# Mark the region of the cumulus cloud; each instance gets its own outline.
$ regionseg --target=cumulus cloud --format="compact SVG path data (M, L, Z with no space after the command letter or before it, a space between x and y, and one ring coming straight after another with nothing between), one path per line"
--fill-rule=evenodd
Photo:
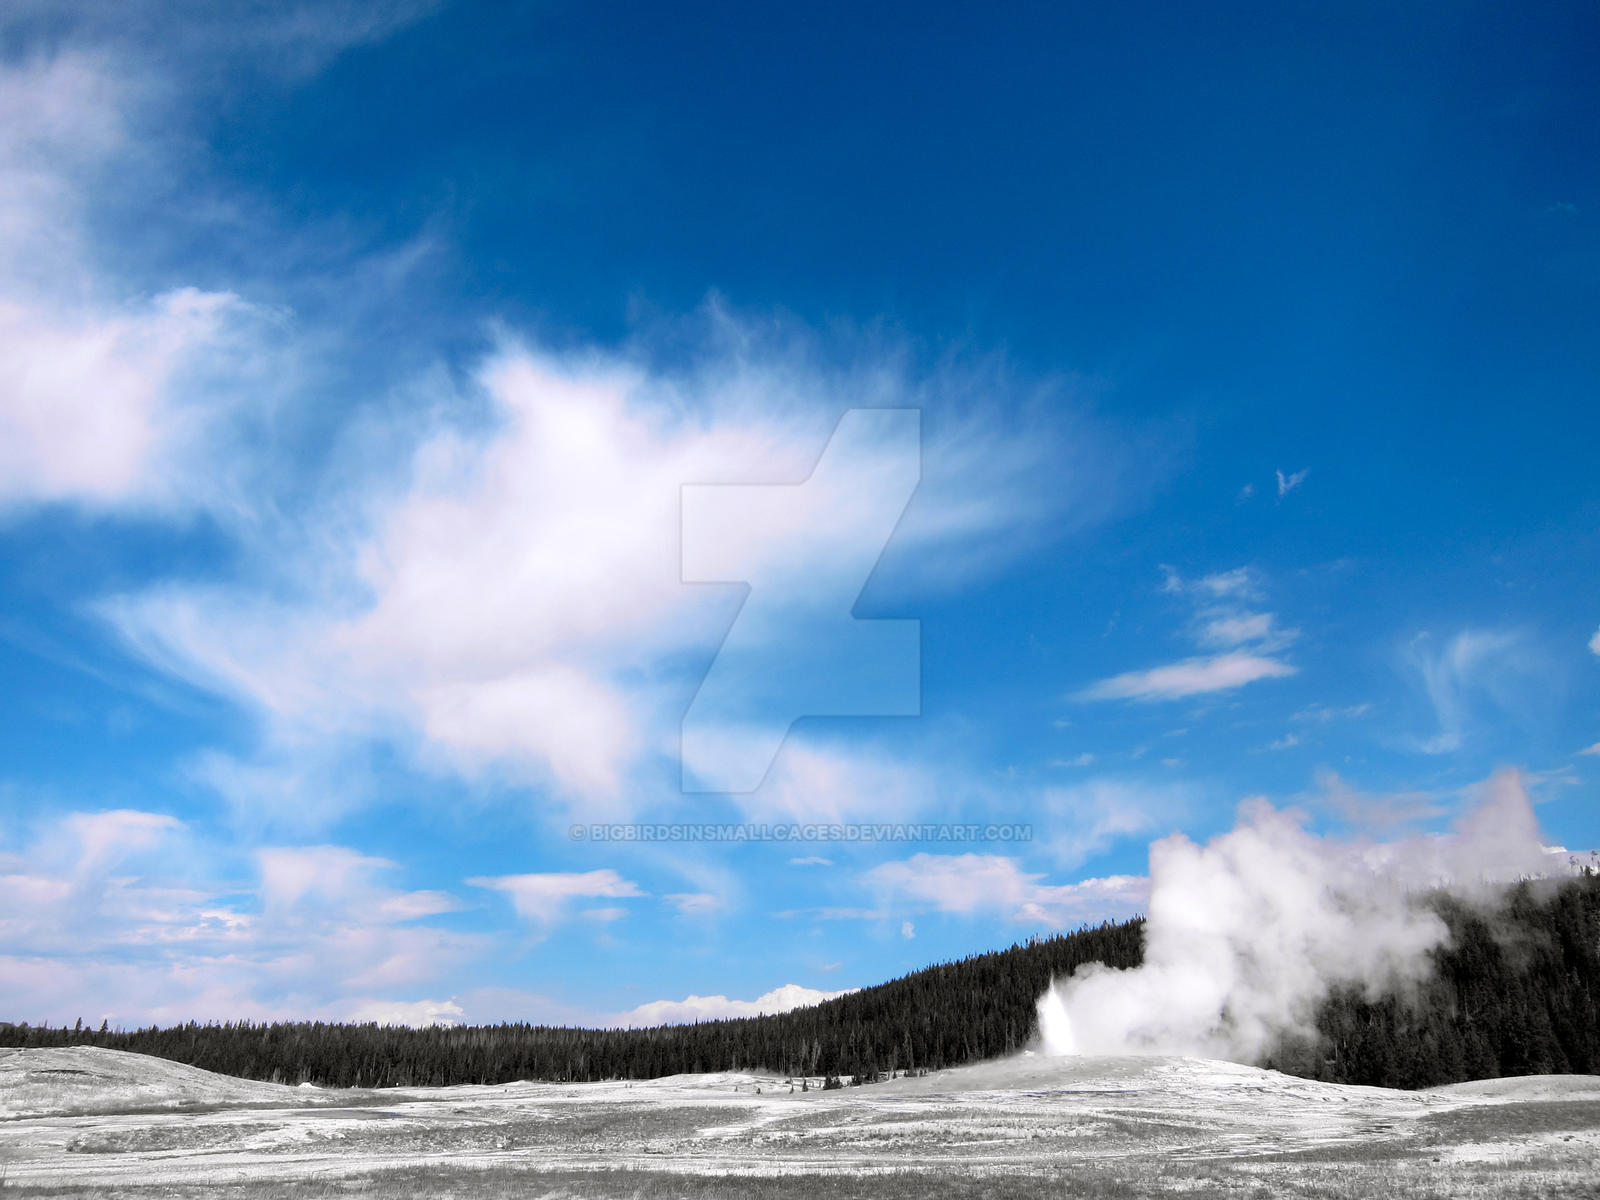
M167 508L219 504L220 472L204 469L207 450L230 418L218 378L249 374L274 317L229 292L178 286L150 296L121 285L99 268L90 234L88 197L104 190L106 176L127 172L138 155L134 126L149 119L147 97L132 75L101 57L65 52L0 67L0 359L8 365L0 386L0 516L43 503L69 503L94 508Z
M1598 656L1600 656L1600 630L1597 630L1595 634L1589 641L1588 646L1591 651Z
M156 504L195 498L172 494L194 463L181 460L201 443L196 427L206 416L185 404L179 390L201 353L216 349L231 321L245 309L236 296L182 289L119 309L64 313L0 298L0 356L8 365L7 379L0 387L0 506L68 500L98 507L146 502Z
M366 999L354 1003L345 1019L354 1023L374 1023L390 1026L407 1026L417 1028L439 1025L448 1026L462 1023L466 1013L460 1005L450 1000L429 1000L405 1001Z
M272 847L235 859L171 816L128 809L100 813L69 813L43 822L23 840L0 847L0 964L14 1017L36 1020L81 1016L129 1024L188 1020L318 1016L336 1020L402 1003L389 997L445 976L486 949L484 938L427 926L422 919L461 907L446 893L397 889L384 881L396 865L340 846Z
M634 1028L759 1016L788 1012L797 1008L811 1006L849 994L855 990L822 991L790 983L777 988L749 1001L731 999L724 995L702 996L692 994L680 1001L663 1000L646 1003L624 1013L616 1014L601 1021L606 1026Z

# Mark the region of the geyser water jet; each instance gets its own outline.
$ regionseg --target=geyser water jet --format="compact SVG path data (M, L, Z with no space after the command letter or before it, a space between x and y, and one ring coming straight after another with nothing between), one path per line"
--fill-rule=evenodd
M1079 1053L1072 1029L1071 1019L1058 986L1053 982L1036 1003L1042 1054L1055 1057L1074 1056Z

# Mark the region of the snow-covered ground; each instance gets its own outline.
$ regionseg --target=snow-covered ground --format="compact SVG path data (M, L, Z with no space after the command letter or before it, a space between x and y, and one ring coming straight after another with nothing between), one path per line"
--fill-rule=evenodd
M759 1183L762 1195L815 1194L818 1176L838 1195L982 1195L963 1186L998 1181L999 1195L1098 1194L1158 1194L1461 1195L1585 1194L1600 1159L1600 1077L1545 1077L1487 1082L1414 1093L1321 1084L1228 1063L1176 1058L1017 1058L842 1091L800 1090L783 1077L737 1074L679 1076L645 1082L510 1085L350 1092L245 1082L138 1055L90 1048L0 1052L0 1165L5 1193L69 1186L65 1194L295 1196L368 1191L380 1195L740 1196Z

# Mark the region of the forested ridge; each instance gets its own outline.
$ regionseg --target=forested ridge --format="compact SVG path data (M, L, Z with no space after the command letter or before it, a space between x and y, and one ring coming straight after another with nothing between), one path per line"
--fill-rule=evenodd
M941 1068L1015 1052L1026 1046L1035 1033L1035 1002L1050 981L1092 961L1132 968L1142 961L1142 920L1082 929L935 966L813 1007L771 1016L632 1030L600 1030L519 1024L421 1028L313 1022L196 1024L129 1031L0 1024L0 1046L96 1045L151 1054L242 1077L337 1086L419 1086L535 1079L577 1081L747 1069L810 1076L875 1077L886 1072ZM1442 894L1428 898L1452 931L1429 981L1411 993L1374 999L1343 990L1327 998L1316 1018L1319 1038L1282 1045L1264 1065L1331 1081L1419 1087L1469 1079L1533 1073L1600 1073L1600 877L1591 873L1561 884L1519 884L1489 913Z

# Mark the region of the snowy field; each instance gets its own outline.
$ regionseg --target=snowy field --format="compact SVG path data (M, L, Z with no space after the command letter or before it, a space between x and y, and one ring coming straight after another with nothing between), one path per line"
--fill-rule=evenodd
M254 1197L754 1197L1315 1196L1338 1197L1600 1196L1600 1077L1545 1077L1487 1082L1414 1093L1319 1084L1232 1064L1188 1059L1026 1057L842 1091L802 1091L782 1077L735 1074L683 1076L639 1083L543 1084L347 1092L237 1080L142 1056L92 1048L0 1052L0 1192L7 1196Z

